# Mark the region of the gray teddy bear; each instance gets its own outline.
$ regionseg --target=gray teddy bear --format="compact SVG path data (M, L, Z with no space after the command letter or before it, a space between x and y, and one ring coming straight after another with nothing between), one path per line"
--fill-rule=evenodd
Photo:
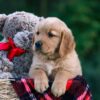
M32 57L33 55L31 51L32 35L35 34L36 27L37 23L38 23L44 18L42 17L38 17L33 14L22 11L23 12L15 12L11 14L7 15L3 14L0 14L0 31L4 38L0 43L1 44L0 53L0 78L10 78L23 77L27 77L30 66L32 61ZM12 57L12 56L14 52L10 50L13 49L13 46L16 50L16 48L20 48L24 52L20 54L16 51L14 55L14 57ZM5 46L7 47L5 50ZM18 54L16 57L16 53ZM11 58L13 59L8 59ZM3 44L3 48L2 46ZM8 46L9 44L9 48ZM9 56L11 57L8 57Z

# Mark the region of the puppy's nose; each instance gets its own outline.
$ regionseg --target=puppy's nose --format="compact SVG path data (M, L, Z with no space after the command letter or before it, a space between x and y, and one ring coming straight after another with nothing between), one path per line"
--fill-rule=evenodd
M36 49L41 49L42 43L41 41L37 41L35 44Z

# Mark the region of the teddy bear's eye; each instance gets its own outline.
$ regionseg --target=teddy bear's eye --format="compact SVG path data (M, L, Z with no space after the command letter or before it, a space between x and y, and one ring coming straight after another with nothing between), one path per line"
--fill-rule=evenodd
M38 32L35 34L39 35L41 33Z
M48 33L48 37L50 37L50 38L54 36L53 33L49 32Z

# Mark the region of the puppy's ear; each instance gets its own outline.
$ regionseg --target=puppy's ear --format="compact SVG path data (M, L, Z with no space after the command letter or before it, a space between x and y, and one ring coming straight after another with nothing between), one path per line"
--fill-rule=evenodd
M59 52L60 57L62 57L72 51L75 47L75 43L74 38L70 30L68 29L64 30L63 30L61 34L61 41L60 45Z

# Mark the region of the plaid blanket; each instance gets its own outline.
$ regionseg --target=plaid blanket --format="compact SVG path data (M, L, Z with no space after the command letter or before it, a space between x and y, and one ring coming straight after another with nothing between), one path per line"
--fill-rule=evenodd
M27 78L23 78L12 80L11 81L12 84L14 89L15 89L15 91L20 99L21 100L92 100L92 96L90 91L89 86L86 82L86 80L81 76L77 76L77 77L73 79L68 81L66 85L66 90L67 90L65 94L62 96L58 98L53 96L52 92L51 94L50 88L52 84L53 83L49 83L49 87L50 86L47 91L42 94L39 93L34 90L34 83L32 79Z

